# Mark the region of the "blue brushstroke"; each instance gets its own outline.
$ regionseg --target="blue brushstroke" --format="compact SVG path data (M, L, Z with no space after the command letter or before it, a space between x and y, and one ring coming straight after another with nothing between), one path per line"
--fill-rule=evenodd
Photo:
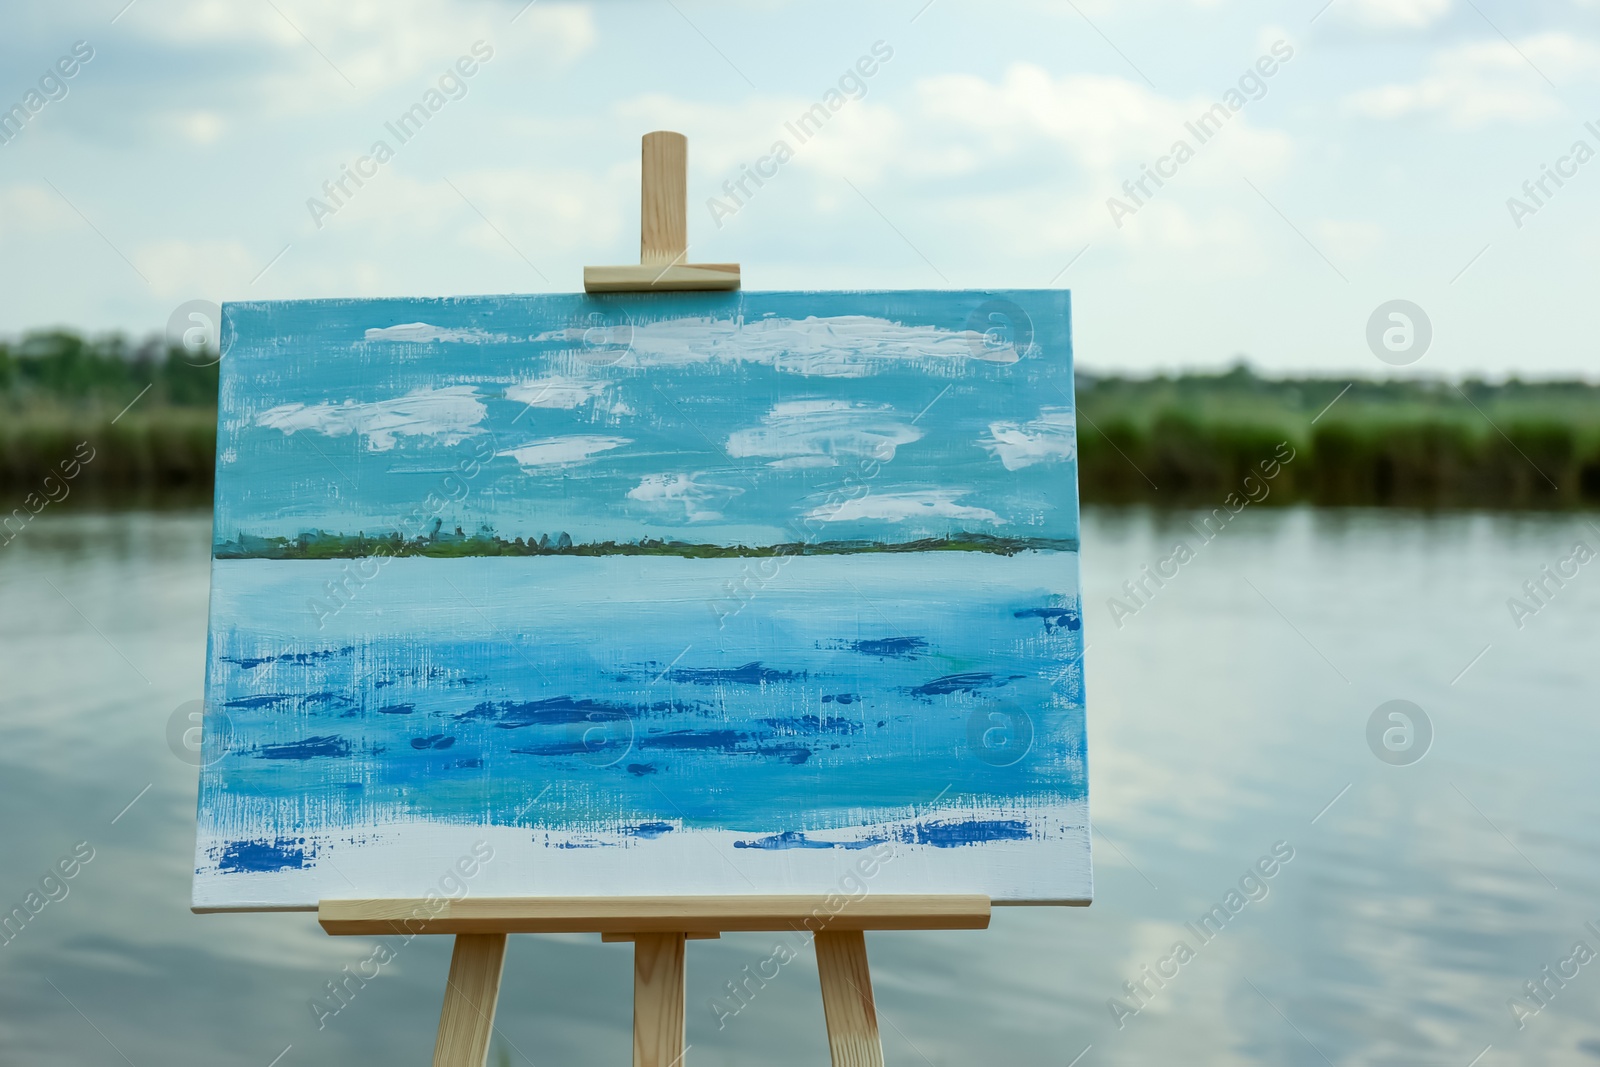
M350 755L352 747L348 739L335 735L309 737L300 741L284 744L263 746L256 754L256 758L274 760L307 760L320 757L342 758Z
M740 849L784 850L789 849L832 849L859 850L884 842L886 838L877 837L839 842L816 840L799 831L784 831L780 833L752 839L736 840L733 847Z
M493 719L500 728L511 729L543 725L557 725L627 719L631 714L630 709L586 699L576 699L569 695L539 700L522 702L482 703L457 718L464 719Z
M245 670L252 670L267 663L284 662L299 664L306 664L339 656L348 655L355 650L352 645L337 649L317 650L306 652L288 652L262 656L228 659Z
M765 667L759 662L753 661L734 668L683 668L670 671L667 676L673 681L704 685L728 684L759 685L771 682L788 681L795 677L794 673Z
M250 697L243 697L228 701L224 706L230 708L261 708L280 704L297 702L300 698L292 694L270 694Z
M287 841L280 839L275 841L256 840L236 841L223 846L217 861L218 869L226 873L243 872L270 872L305 868L308 856L304 840Z
M1019 618L1038 618L1043 619L1047 633L1060 627L1075 631L1081 629L1081 614L1075 609L1051 607L1042 609L1037 607L1016 611L1013 616Z
M927 641L921 637L895 637L891 638L860 640L851 642L844 647L865 655L906 659L914 658L927 648Z
M727 729L702 731L689 729L683 729L639 737L635 743L639 748L675 749L694 749L732 751L747 739L747 735L738 731Z
M1029 827L1025 821L1014 819L973 819L961 821L919 824L907 829L900 838L909 843L930 845L943 848L994 841L1022 841L1031 838Z
M909 690L913 695L925 697L939 695L947 695L959 692L974 694L982 689L1002 687L1021 677L999 678L988 672L968 672L944 676Z
M771 850L802 849L863 849L877 844L896 842L946 848L996 841L1022 841L1031 839L1033 833L1026 821L1017 819L969 819L969 820L925 822L902 828L891 834L874 835L842 841L819 840L799 831L787 831L758 838L736 841L733 847Z

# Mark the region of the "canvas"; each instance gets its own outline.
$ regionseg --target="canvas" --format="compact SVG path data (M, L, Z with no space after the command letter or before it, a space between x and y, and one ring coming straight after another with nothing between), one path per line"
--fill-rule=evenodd
M680 293L238 303L224 306L211 610L194 900L199 909L313 907L322 898L803 893L986 893L999 902L1087 902L1091 892L1069 304L1065 291Z

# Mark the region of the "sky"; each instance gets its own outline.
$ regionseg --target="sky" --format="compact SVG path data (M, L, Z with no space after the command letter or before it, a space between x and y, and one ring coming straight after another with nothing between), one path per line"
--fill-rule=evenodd
M741 263L746 290L873 288L1070 288L1079 368L1130 373L1224 366L1242 358L1271 373L1596 376L1590 239L1600 218L1600 4L1592 0L1188 0L710 4L679 0L579 4L486 0L311 3L306 0L101 0L0 7L0 120L16 104L0 157L0 336L46 327L156 334L183 302L579 291L583 266L637 261L639 136L671 128L689 137L689 261ZM420 103L421 129L390 127ZM754 166L770 176L731 187Z

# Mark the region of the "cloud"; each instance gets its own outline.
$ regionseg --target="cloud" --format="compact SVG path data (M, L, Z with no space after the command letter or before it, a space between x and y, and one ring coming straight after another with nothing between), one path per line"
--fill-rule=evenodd
M368 342L383 341L410 343L454 342L479 344L507 341L506 337L489 333L479 328L451 328L435 326L424 322L417 322L380 328L365 329L364 340Z
M566 378L558 376L524 382L506 389L506 399L526 404L530 407L540 408L573 410L595 399L608 388L609 382Z
M998 83L970 74L950 74L924 79L916 85L924 123L945 128L944 138L963 136L971 151L973 169L1006 167L1043 145L1064 153L1097 185L1119 184L1127 171L1169 150L1175 139L1189 137L1183 125L1209 110L1225 90L1236 87L1231 80L1219 80L1213 96L1178 99L1164 96L1129 78L1090 74L1064 74L1057 78L1039 66L1021 61L1010 65ZM1242 112L1228 121L1225 134L1204 146L1200 155L1218 160L1216 181L1235 181L1238 169L1258 174L1279 172L1287 160L1290 144L1286 134L1254 128ZM1293 63L1265 83L1270 96L1280 78L1293 73Z
M727 451L731 457L772 457L770 467L816 467L837 466L841 456L869 457L886 462L894 458L897 447L920 439L924 433L906 422L891 406L835 400L804 399L777 403L762 419L763 426L734 431L728 438Z
M740 488L698 481L706 475L702 473L687 474L680 473L645 476L639 485L627 493L627 497L658 510L674 511L681 506L687 522L715 521L722 518L721 513L703 506L712 499L730 497L743 492Z
M527 472L534 472L545 468L569 466L586 462L596 454L632 443L630 439L595 435L572 435L541 440L513 449L497 452L498 456L510 456Z
M131 257L149 281L153 292L163 297L178 300L217 289L222 279L247 277L259 269L253 253L239 240L193 239L167 237L138 245Z
M954 490L932 490L892 493L869 494L839 503L824 504L809 511L804 518L829 522L842 522L872 520L899 522L909 519L948 518L979 521L999 524L1004 521L995 513L987 509L962 505L954 502L966 493Z
M870 211L841 179L863 187L875 205L879 186L963 248L1004 233L1010 261L1048 251L1051 259L1105 233L1107 199L1182 138L1192 138L1185 128L1235 85L1238 72L1220 77L1205 95L1161 95L1134 76L1056 72L1039 64L1018 60L997 76L953 72L920 77L906 90L870 81L868 96L841 110L819 134L801 144L782 125L810 103L798 97L768 96L717 106L648 93L616 106L617 115L691 132L691 166L706 172L705 190L722 197L721 184L783 137L794 149L794 160L766 185L795 190L791 193L758 192L737 222L776 225L798 209L809 210L824 226L850 211ZM1182 186L1236 192L1240 172L1270 180L1285 171L1294 145L1288 134L1254 125L1255 114L1238 113L1183 171ZM1186 245L1199 232L1208 248L1251 243L1234 222L1188 221L1196 206L1171 198L1159 211L1179 220L1158 226L1141 211L1139 227L1151 245ZM1278 85L1300 77L1296 60L1265 82L1269 96L1279 93Z
M400 436L433 438L435 444L452 445L476 433L487 412L470 385L419 389L398 398L373 402L359 402L348 399L341 404L322 403L312 406L299 403L280 405L257 415L257 425L280 430L287 435L304 430L332 437L360 434L371 452L393 450Z
M1548 32L1516 42L1489 40L1450 47L1434 55L1429 73L1415 82L1375 87L1348 95L1343 104L1351 113L1389 121L1417 115L1437 114L1456 127L1471 128L1495 121L1528 122L1560 114L1563 105L1544 81L1544 77L1591 81L1600 67L1600 45L1564 33Z
M928 371L942 371L970 360L1007 364L1022 358L1013 345L989 346L980 332L922 325L910 326L875 317L850 315L793 319L774 317L751 322L697 317L678 318L629 326L548 331L533 338L534 342L603 343L628 347L615 366L624 367L676 366L715 361L765 363L785 372L818 377L852 378L869 376L889 363L909 364Z
M359 0L329 6L299 2L261 5L231 3L226 0L179 0L156 11L137 4L120 19L117 29L197 61L172 64L186 71L215 72L221 92L191 91L184 99L212 99L222 96L266 113L291 114L326 111L331 101L354 96L366 103L386 96L388 90L411 85L419 93L478 39L498 49L507 44L505 7L462 0ZM591 11L577 4L534 4L514 27L524 49L534 49L542 63L558 70L592 48L597 35ZM208 67L202 59L222 55L229 62Z
M1384 29L1390 28L1419 29L1428 27L1448 13L1451 7L1451 0L1346 0L1340 13L1342 17L1370 27Z
M1042 462L1075 458L1075 414L1070 408L1042 408L1038 418L1024 423L1000 421L989 424L990 438L982 443L989 451L999 457L1006 470L1014 471Z

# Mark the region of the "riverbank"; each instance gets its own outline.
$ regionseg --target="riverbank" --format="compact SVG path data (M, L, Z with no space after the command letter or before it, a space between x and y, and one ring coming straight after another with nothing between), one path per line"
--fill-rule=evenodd
M1241 367L1225 373L1137 379L1080 372L1076 386L1080 493L1085 502L1221 506L1230 492L1258 499L1259 504L1311 503L1334 506L1569 508L1600 505L1600 386L1579 381L1542 383L1325 378L1271 379ZM71 497L108 502L204 502L212 488L216 429L216 366L174 350L134 349L115 339L91 343L69 334L51 334L0 349L0 513L36 500ZM1282 465L1263 488L1245 484L1266 460ZM85 450L93 455L67 484L61 465Z

